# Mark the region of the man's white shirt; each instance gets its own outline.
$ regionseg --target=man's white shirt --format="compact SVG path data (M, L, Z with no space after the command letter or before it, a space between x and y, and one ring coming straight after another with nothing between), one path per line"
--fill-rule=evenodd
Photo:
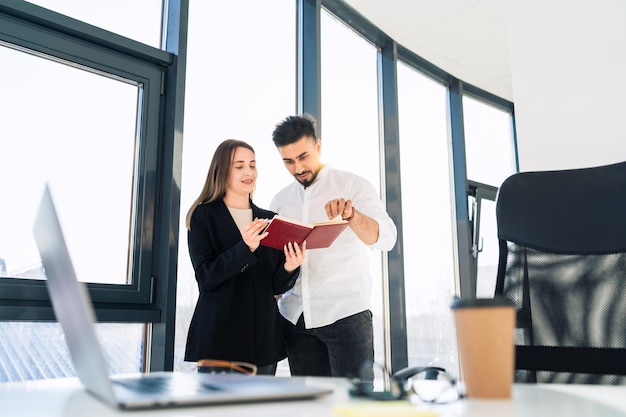
M300 275L294 287L282 296L279 302L279 308L282 315L295 324L302 313L307 328L316 328L331 324L338 320L369 309L373 281L370 271L368 252L373 249L388 251L392 249L396 241L397 231L394 223L387 213L376 190L367 180L353 173L338 170L325 166L320 171L314 182L306 188L296 181L280 191L271 202L270 209L283 216L309 223L328 220L324 205L329 201L338 198L351 199L354 207L360 212L374 219L379 225L379 239L369 246L362 242L350 228L346 229L329 248L307 250L305 258L300 270Z

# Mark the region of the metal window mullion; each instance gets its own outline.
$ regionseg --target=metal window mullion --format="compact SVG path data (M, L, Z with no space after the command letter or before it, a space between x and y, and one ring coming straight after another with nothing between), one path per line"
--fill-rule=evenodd
M453 240L453 246L455 254L455 277L456 295L473 298L476 294L476 280L472 278L471 229L467 200L467 183L463 112L462 100L463 90L462 83L458 80L453 80L448 87L448 119L451 148L450 152L452 176L453 203L452 207L453 215L453 220L452 224L454 233Z
M317 122L317 133L320 137L322 120L321 109L321 45L320 27L321 13L321 0L297 0L296 11L297 15L296 23L297 37L296 92L296 110L298 114L307 113L313 116Z
M180 187L182 175L182 161L185 79L187 56L187 44L189 0L171 0L164 3L164 48L173 55L172 64L166 68L165 87L162 95L159 95L160 131L154 133L159 139L157 144L151 143L153 151L157 153L153 184L148 184L148 189L155 188L154 225L157 229L150 244L155 254L152 258L150 281L155 287L154 307L160 312L160 321L153 323L146 328L145 349L144 355L148 362L146 367L151 371L172 371L174 366L176 314L176 299L180 208Z
M386 261L383 273L385 286L383 293L385 320L385 356L386 366L394 371L408 366L408 349L406 328L406 310L402 217L401 180L399 134L397 62L397 52L396 43L390 40L378 53L379 102L382 145L382 161L384 189L382 191L386 204L387 211L396 224L398 235L396 244L392 250L386 254Z

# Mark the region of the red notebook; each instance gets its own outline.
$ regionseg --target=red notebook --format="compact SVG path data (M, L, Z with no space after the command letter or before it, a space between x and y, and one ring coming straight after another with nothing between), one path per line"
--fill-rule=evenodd
M306 239L307 249L328 248L335 240L348 226L348 222L345 220L319 222L312 224L307 224L299 221L276 215L270 221L264 230L270 234L260 241L262 245L272 247L278 249L282 249L289 242L295 242L301 245Z

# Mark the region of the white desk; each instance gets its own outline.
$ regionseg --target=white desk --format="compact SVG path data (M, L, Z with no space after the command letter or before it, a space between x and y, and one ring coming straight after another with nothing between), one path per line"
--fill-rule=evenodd
M317 400L198 407L141 411L118 411L106 405L87 393L76 378L0 384L0 415L13 417L24 416L65 416L88 417L113 416L164 416L193 417L197 416L242 417L338 417L335 413L338 407L349 405L359 406L365 403L377 406L384 403L352 398L347 393L349 386L347 380L327 378L302 378L308 384L332 387L334 391L332 395ZM514 385L512 400L482 400L466 399L452 404L435 406L417 405L420 409L433 411L443 417L453 416L466 417L504 417L508 416L523 417L610 417L617 416L626 417L626 386L562 385Z

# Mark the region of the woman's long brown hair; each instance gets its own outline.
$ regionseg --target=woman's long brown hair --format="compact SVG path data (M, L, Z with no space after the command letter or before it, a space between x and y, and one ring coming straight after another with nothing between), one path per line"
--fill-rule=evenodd
M243 141L234 139L227 139L220 144L215 151L210 165L205 183L199 196L193 203L186 216L186 227L190 230L190 224L193 213L199 205L209 203L221 199L225 196L229 178L230 170L236 149L240 147L248 149L254 153L254 149L247 143Z

